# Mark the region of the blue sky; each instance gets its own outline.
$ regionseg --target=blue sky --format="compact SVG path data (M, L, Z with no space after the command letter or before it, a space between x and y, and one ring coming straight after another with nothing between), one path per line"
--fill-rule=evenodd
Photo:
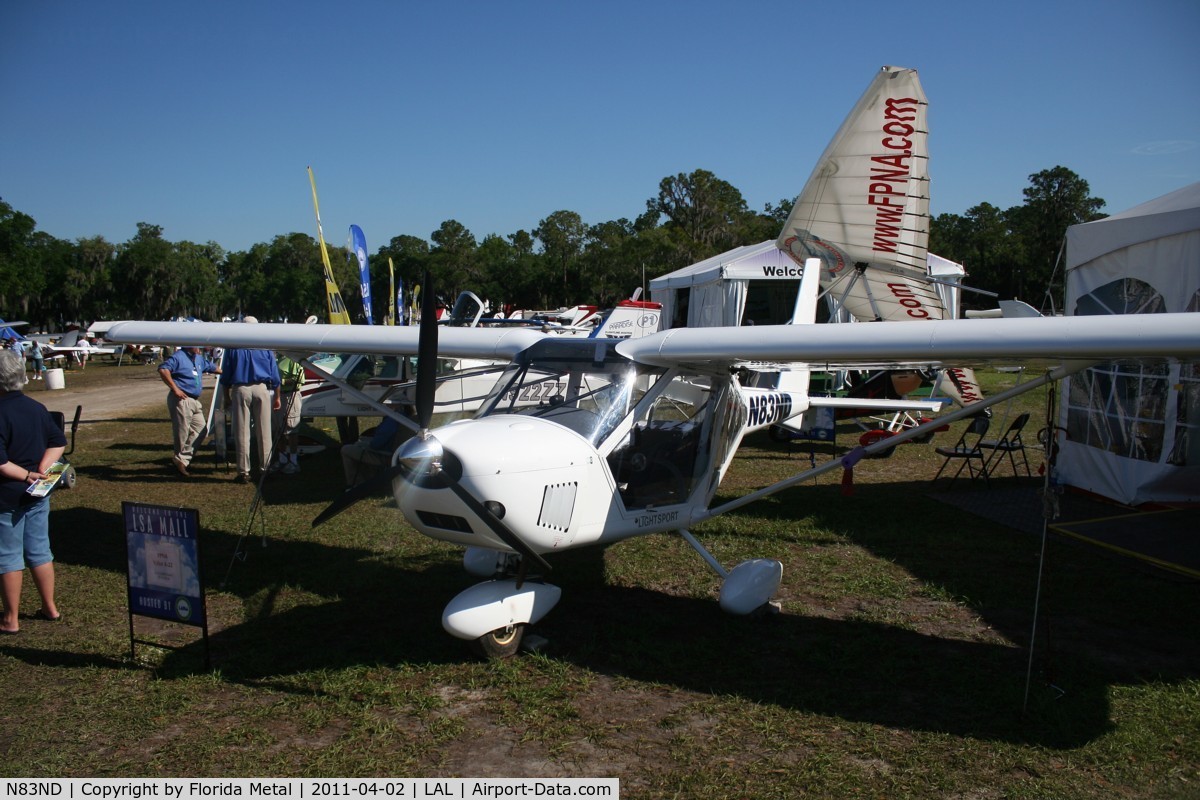
M327 241L343 244L350 224L363 226L371 252L398 234L427 238L447 218L460 221L478 238L532 228L556 209L576 210L588 224L639 215L665 176L705 168L740 189L752 209L796 196L831 136L880 65L916 68L929 99L933 213L961 213L982 201L1004 208L1021 203L1030 174L1062 164L1081 175L1111 214L1200 180L1200 4L1193 0L1126 2L758 2L374 2L79 2L75 0L1 0L0 10L0 197L56 238L130 239L141 221L162 226L168 240L215 241L233 251L294 231L316 233L306 166L314 167Z

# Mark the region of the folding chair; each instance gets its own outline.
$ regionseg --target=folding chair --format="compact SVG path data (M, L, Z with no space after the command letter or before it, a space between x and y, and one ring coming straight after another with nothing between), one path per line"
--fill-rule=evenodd
M982 414L973 418L953 447L937 447L936 453L945 457L943 464L933 479L934 483L953 460L960 460L959 469L949 478L951 482L959 476L964 468L968 469L971 480L981 475L990 487L984 454L980 444L990 425L990 419Z
M76 485L77 477L75 469L70 465L69 458L75 448L75 439L81 416L82 406L77 404L70 430L70 441L69 448L65 449L60 461L64 466L58 486L67 489L72 488ZM50 415L55 424L66 434L67 431L65 413L51 410Z
M1000 466L1006 453L1013 469L1014 477L1019 477L1014 454L1020 452L1028 478L1032 476L1021 435L1021 431L1030 418L1030 414L1026 412L1017 416L1001 438L997 440L980 440L979 447L985 451L989 451L983 466L986 475L990 476L996 468Z

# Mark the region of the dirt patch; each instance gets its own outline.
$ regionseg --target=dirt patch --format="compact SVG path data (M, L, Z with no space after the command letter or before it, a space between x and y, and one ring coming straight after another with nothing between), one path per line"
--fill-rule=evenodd
M159 377L157 369L147 368L145 372L121 376L120 380L98 384L86 384L78 388L72 386L74 373L69 373L65 376L66 388L52 391L45 389L44 382L32 381L26 387L26 393L46 406L49 410L62 412L70 421L77 406L82 406L81 422L96 422L120 418L156 405L162 406L164 418L166 414L166 388ZM203 398L207 409L210 392L206 391ZM216 383L210 377L206 382L206 389Z

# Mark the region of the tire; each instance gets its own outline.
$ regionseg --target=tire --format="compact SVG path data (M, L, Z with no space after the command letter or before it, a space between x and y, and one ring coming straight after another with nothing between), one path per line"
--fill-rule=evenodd
M863 433L860 437L859 443L864 447L873 445L887 438L891 438L891 434L886 431L876 429ZM876 458L881 459L890 457L895 452L895 445L876 452L868 456L870 458Z
M526 626L523 622L507 628L497 629L476 639L473 643L480 654L489 659L504 659L512 657L518 653Z

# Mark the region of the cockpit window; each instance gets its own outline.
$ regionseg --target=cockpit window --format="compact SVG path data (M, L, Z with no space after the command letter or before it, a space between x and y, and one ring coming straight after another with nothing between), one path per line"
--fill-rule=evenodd
M446 324L453 327L476 327L485 310L484 304L473 292L463 292L458 297L448 317Z
M716 397L727 390L728 383L715 386L710 378L700 375L677 374L662 385L636 409L633 423L625 439L607 457L623 503L629 509L683 503L710 473L713 463L709 446Z
M637 403L660 371L642 368L616 353L613 343L586 339L565 339L554 336L529 349L519 362L511 365L498 382L481 409L480 416L499 414L516 414L543 418L570 428L597 445L616 428Z

